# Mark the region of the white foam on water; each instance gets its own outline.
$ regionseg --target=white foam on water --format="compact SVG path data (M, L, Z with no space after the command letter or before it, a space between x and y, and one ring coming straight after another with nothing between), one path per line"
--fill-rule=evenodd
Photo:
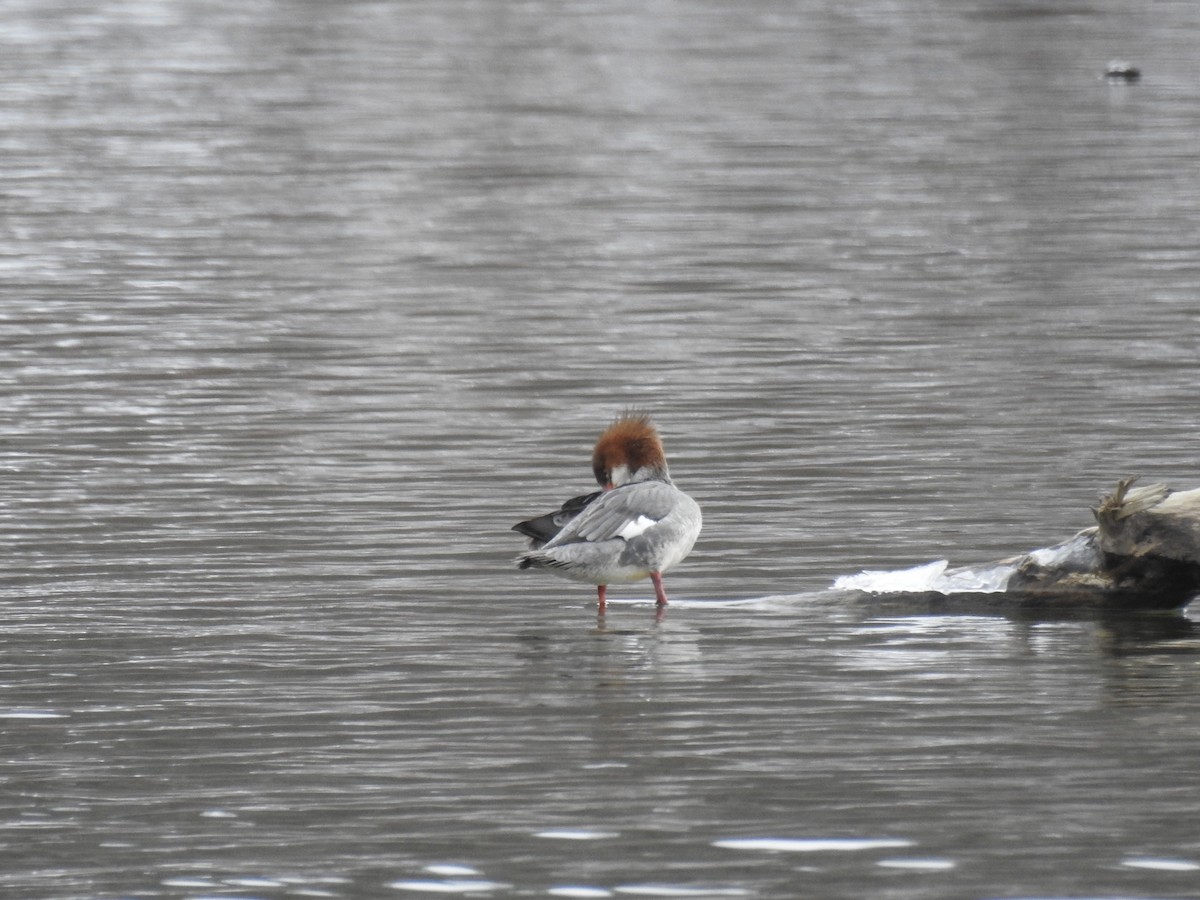
M475 868L466 865L446 863L434 864L425 866L422 870L428 873L441 876L476 876L480 874Z
M937 858L890 858L877 861L876 865L885 868L924 872L947 871L955 868L957 864L952 860Z
M1172 872L1189 872L1200 871L1200 864L1186 860L1162 858L1139 858L1122 859L1121 866L1127 868L1143 869Z
M748 896L750 892L740 888L691 886L662 884L635 884L618 886L614 888L616 893L624 895L655 897L733 897Z
M647 597L636 597L628 596L620 597L608 596L606 602L608 607L621 606L653 606L657 603L655 597L652 595ZM670 606L675 606L678 602L671 599ZM594 607L594 595L589 602Z
M614 896L612 891L602 888L586 886L563 885L550 888L547 893L551 896L570 898L580 898L580 900L587 900L587 898L608 898Z
M949 562L943 559L906 569L882 571L868 570L852 575L839 576L833 583L833 589L861 591L872 593L917 593L921 592L956 593L996 593L1005 591L1015 568L1009 565L997 564L981 567L949 570Z
M512 885L480 879L448 879L444 880L422 879L406 879L389 883L388 887L398 890L425 893L458 894L466 894L488 892L510 888Z
M22 709L13 709L11 710L0 710L0 718L7 719L54 719L67 718L67 715L48 710Z
M1034 550L1025 555L1024 559L1044 568L1062 569L1068 571L1094 571L1099 563L1100 552L1095 544L1094 537L1086 532L1082 532L1069 540L1054 546Z
M758 838L737 838L723 839L713 842L713 846L725 849L774 852L855 852L879 849L892 849L913 846L913 842L906 839L884 838L791 838L760 837Z
M535 833L536 837L547 839L580 841L609 839L618 837L619 833L582 829L553 829Z
M751 608L763 605L772 598L768 597L758 598L753 597L743 598L712 599L678 596L669 594L668 612L673 609L712 609L717 610ZM653 607L656 603L655 596L635 597L631 596L615 597L610 595L606 600L608 607Z
M773 598L767 597L750 597L742 598L710 599L681 597L677 598L671 597L667 610L676 607L706 609L731 609L752 608L762 606Z
M1038 565L1044 567L1050 567L1069 559L1071 555L1070 552L1061 547L1054 547L1050 548L1043 548L1032 551L1027 554L1027 558Z
M930 584L942 574L948 566L948 561L944 559L902 570L865 570L854 575L839 576L833 583L832 588L840 590L857 590L875 593L900 592L912 592L928 590Z

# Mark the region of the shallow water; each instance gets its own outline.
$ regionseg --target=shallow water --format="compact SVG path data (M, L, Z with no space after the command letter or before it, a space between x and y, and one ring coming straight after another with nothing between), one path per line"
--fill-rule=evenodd
M1091 523L1087 507L1128 473L1195 488L1200 188L1194 168L1200 15L1192 4L940 4L470 3L247 4L140 0L92 6L8 2L0 44L4 441L0 495L5 629L0 637L0 895L25 898L392 896L1187 897L1200 893L1200 844L1193 834L1200 644L1189 616L1039 622L995 615L930 616L827 592L836 575L938 560L972 564L1055 543ZM513 570L511 523L588 489L590 442L615 411L634 404L655 412L677 481L704 506L706 528L692 558L666 578L673 605L656 623L646 586L619 588L606 621L597 621L589 588ZM1136 85L1099 77L1115 56L1142 66Z

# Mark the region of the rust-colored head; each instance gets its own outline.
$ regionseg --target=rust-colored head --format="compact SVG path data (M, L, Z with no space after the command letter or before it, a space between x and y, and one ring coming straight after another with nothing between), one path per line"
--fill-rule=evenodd
M593 471L597 482L607 490L629 483L654 480L670 482L666 460L661 439L647 414L630 412L622 415L601 435L595 446L592 459Z

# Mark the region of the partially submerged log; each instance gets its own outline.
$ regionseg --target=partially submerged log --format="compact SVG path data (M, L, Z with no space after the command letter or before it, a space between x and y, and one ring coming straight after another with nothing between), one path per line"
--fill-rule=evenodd
M1160 483L1134 489L1134 477L1125 479L1092 510L1098 524L1057 545L985 565L935 572L926 590L886 590L886 578L878 579L874 588L852 577L834 585L872 594L872 598L910 599L933 611L948 611L966 607L1050 612L1170 610L1182 608L1200 593L1200 490L1174 492Z
M1165 485L1157 484L1131 490L1133 477L1120 482L1116 491L1102 502L1093 512L1098 522L1101 547L1105 553L1115 557L1148 558L1161 558L1200 567L1200 489L1173 493Z

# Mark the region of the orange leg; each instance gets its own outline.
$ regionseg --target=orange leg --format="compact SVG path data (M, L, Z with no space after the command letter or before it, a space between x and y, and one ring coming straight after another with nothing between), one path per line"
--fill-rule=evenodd
M606 585L601 584L597 586L598 602L598 613L602 615L606 612Z
M660 608L668 605L668 599L663 584L661 574L657 572L651 572L650 577L654 585L656 597L656 605Z

